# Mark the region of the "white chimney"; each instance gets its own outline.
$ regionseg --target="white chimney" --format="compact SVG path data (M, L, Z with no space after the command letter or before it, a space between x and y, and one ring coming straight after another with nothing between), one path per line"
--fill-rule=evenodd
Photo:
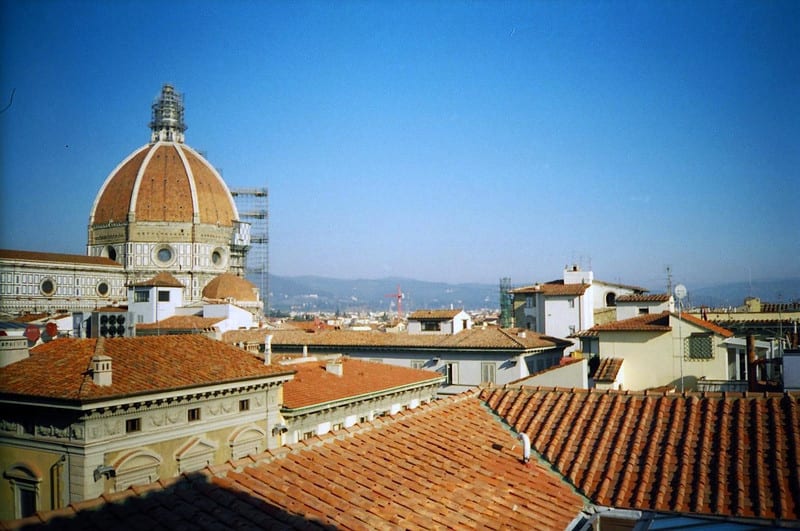
M108 386L112 385L112 358L102 354L95 354L92 358L92 376L94 384L101 386Z
M343 375L343 364L341 358L336 359L327 361L326 366L326 371L337 376L342 377Z
M270 333L265 338L265 344L264 361L265 365L271 365L271 359L272 349L271 345L273 337Z
M303 351L302 356L304 357L308 357L308 346L306 345L303 346Z
M519 439L521 440L523 447L523 456L522 461L525 465L530 461L531 445L530 440L527 434L523 432L519 434Z

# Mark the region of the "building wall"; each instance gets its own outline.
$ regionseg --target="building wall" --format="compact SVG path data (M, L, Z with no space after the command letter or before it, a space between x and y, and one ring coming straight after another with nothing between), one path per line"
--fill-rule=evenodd
M154 472L142 472L139 477L141 484L173 477L186 470L188 461L192 470L240 457L234 451L258 452L278 447L282 440L270 431L280 420L279 408L282 401L282 384L274 383L241 388L223 387L207 392L198 389L198 395L183 396L151 395L121 407L108 407L79 414L54 408L4 405L0 420L0 472L6 473L14 464L21 464L42 472L38 510L46 510L129 487L120 483L135 472L130 467L144 469L154 465ZM15 518L10 480L3 475L0 486L0 518ZM112 466L117 473L115 477L102 477L95 482L94 471L100 466ZM58 483L47 474L62 455L66 455ZM189 409L200 410L200 420L189 421ZM128 431L128 421L139 418L139 430ZM248 410L240 411L240 400L248 400ZM47 494L60 484L59 496Z
M673 319L672 332L644 332L640 331L620 332L599 332L599 351L602 358L614 357L623 359L624 376L622 380L623 390L640 390L668 385L673 385L680 390L681 374L683 374L684 390L695 390L697 379L729 380L727 347L722 341L722 337L715 335L711 335L713 357L709 359L693 359L688 354L688 338L691 333L705 331L685 322L679 328Z
M25 312L44 312L53 313L59 310L89 312L94 309L126 300L125 275L121 268L62 262L42 262L4 259L0 259L0 312L15 315ZM47 294L43 289L45 281L52 281L53 291Z

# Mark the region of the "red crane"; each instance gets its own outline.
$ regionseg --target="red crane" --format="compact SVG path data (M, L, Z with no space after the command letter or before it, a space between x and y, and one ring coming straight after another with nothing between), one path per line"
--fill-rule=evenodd
M397 305L398 319L402 320L403 316L402 309L402 299L404 298L404 294L402 292L399 284L397 287L397 292L395 293L385 295L386 298L396 299Z

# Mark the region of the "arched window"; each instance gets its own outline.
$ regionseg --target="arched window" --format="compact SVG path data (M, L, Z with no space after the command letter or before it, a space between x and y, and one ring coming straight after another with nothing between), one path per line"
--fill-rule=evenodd
M607 292L605 299L607 308L608 307L612 307L616 306L616 295L614 292L610 292L608 294Z
M4 478L8 480L11 485L14 495L15 518L23 518L34 515L39 508L39 496L40 486L42 479L41 474L34 468L21 463L16 463L4 472Z

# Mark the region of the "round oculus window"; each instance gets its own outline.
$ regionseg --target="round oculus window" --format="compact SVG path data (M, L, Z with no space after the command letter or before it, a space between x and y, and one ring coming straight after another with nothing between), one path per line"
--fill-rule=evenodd
M160 247L156 253L156 257L159 261L163 263L167 263L171 261L173 257L173 250L169 247Z
M212 252L212 260L213 264L217 265L221 265L222 261L223 261L223 257L221 252L217 250L216 250Z
M108 284L105 282L100 282L97 286L96 291L97 289L97 293L101 296L105 296L108 295L110 289L109 288Z
M41 292L45 295L50 295L54 294L55 290L55 286L54 282L50 279L46 279L40 284L40 288Z

